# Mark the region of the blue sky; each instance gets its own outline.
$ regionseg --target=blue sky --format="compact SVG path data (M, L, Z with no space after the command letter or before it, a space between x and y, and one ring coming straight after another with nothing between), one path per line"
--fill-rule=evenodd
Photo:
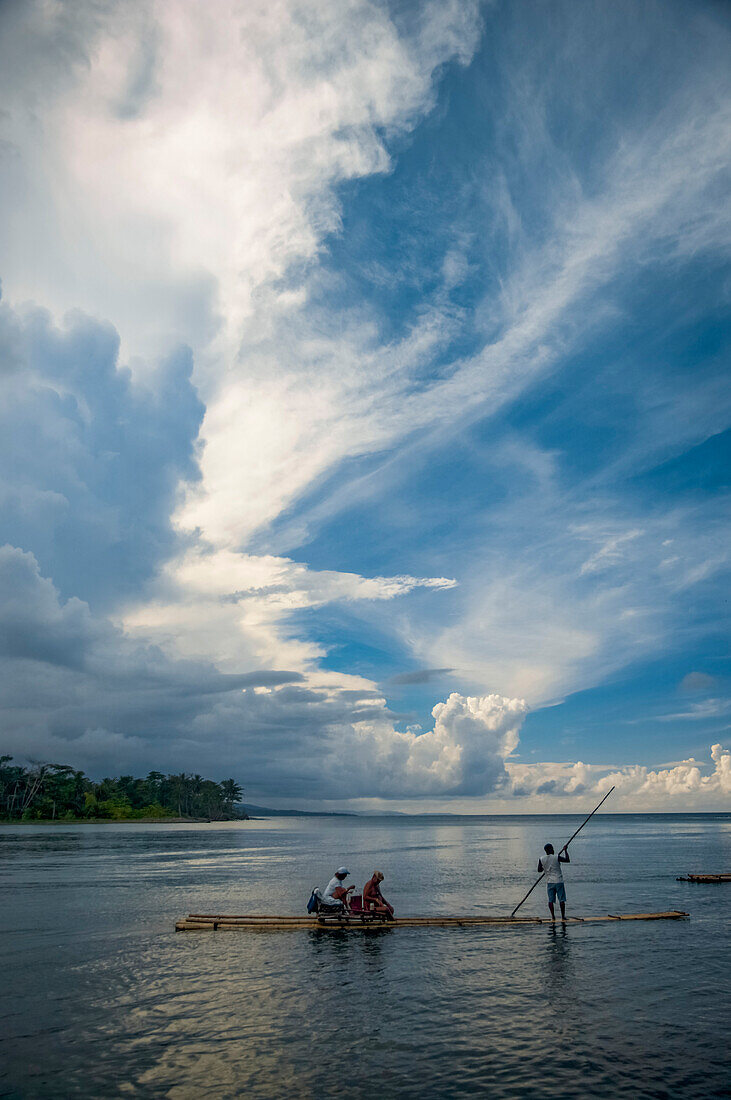
M252 797L284 803L516 811L572 808L618 782L617 808L688 809L726 806L731 787L728 625L729 287L728 153L731 140L730 16L718 3L342 3L223 4L214 25L196 0L27 6L4 8L2 192L3 520L8 752L64 757L94 772L158 767L238 774Z

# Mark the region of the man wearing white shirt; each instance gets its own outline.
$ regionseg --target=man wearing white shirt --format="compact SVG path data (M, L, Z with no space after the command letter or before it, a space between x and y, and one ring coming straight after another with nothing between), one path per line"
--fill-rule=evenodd
M545 873L547 887L548 905L552 919L555 920L554 903L556 899L559 901L562 921L566 916L566 896L561 864L571 862L566 845L557 856L552 845L548 843L544 847L545 854L539 860L537 870Z
M348 895L355 888L352 886L345 888L343 884L345 879L349 873L349 869L342 867L337 870L325 889L322 895L322 901L328 906L348 908Z

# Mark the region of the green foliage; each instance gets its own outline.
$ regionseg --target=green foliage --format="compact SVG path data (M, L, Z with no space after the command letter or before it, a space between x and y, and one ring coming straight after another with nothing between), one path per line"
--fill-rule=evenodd
M218 782L185 773L167 775L153 770L144 779L127 775L105 778L97 783L69 765L33 762L28 769L14 764L11 756L3 755L0 759L0 820L137 820L147 818L187 817L220 820L247 817L235 808L244 793L242 788L233 778Z

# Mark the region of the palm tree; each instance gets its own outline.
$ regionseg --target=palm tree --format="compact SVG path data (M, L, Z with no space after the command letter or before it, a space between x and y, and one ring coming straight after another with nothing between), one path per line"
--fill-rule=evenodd
M234 804L240 802L244 793L244 789L233 779L227 779L220 784L224 802L227 806L232 808Z

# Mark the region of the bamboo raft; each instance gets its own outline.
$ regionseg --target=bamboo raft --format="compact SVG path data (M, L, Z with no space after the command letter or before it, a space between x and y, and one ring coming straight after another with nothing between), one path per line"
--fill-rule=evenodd
M678 877L675 881L689 882L701 884L714 883L731 882L731 873L719 873L715 874L689 874L683 877Z
M587 924L636 920L676 920L688 918L689 914L683 911L674 910L654 913L614 914L582 918L568 916L565 921L539 917L514 918L482 915L454 917L404 917L386 921L360 918L356 916L341 918L319 918L310 916L191 914L175 923L176 932L196 931L261 930L271 931L292 930L355 930L359 931L403 928L440 927L535 926L557 924Z

